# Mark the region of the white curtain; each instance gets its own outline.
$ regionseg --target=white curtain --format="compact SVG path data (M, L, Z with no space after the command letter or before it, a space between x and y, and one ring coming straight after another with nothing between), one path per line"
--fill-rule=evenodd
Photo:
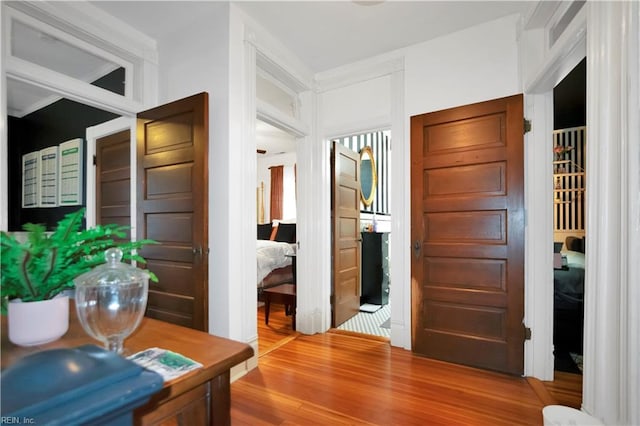
M283 176L283 204L282 219L287 221L296 219L296 194L295 173L294 166L285 166Z

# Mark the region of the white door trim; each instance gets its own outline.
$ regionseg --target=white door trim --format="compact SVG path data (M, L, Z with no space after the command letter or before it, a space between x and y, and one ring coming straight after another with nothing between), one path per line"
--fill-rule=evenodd
M547 53L537 70L525 85L525 117L532 121L532 131L525 136L525 206L526 210L525 233L525 313L524 324L532 330L531 340L525 342L525 363L524 374L543 380L553 380L554 374L553 339L553 260L552 253L553 231L552 212L553 204L552 185L552 150L553 114L553 89L586 55L586 12L581 10L554 45ZM530 54L524 47L521 56L526 56Z
M242 186L244 193L243 197L248 208L243 209L243 223L257 223L255 215L256 149L255 131L257 118L259 118L298 137L297 148L297 163L306 165L297 169L298 202L297 215L297 239L301 242L297 259L299 270L305 270L306 274L298 276L297 330L304 333L312 334L317 332L314 316L319 298L315 296L314 290L319 287L313 283L319 275L313 272L314 266L307 269L306 265L314 263L315 240L307 239L307 227L314 222L309 215L313 210L306 205L307 201L304 194L313 193L313 184L308 177L312 172L311 157L307 148L312 146L312 126L310 121L314 114L308 112L312 107L313 97L308 96L311 89L311 82L307 81L291 68L272 48L267 37L255 29L247 26L243 33L244 62L242 120L243 124L242 137L242 145L245 159L238 164L242 175L248 178ZM265 70L280 83L299 96L300 116L296 118L287 116L269 104L257 99L256 94L256 76L259 68ZM242 283L241 299L243 326L242 334L245 341L253 347L256 355L258 351L255 261L251 266L245 267ZM255 258L255 225L249 235L242 235L243 252ZM258 365L255 357L246 364L248 370Z
M583 393L583 409L608 424L640 424L638 351L640 344L640 328L638 312L640 273L638 262L640 227L640 190L640 132L638 127L640 79L638 75L640 56L640 5L636 2L587 2L587 124L589 151L593 155L587 155L586 210L586 228L585 327Z
M525 376L532 376L544 381L552 381L554 377L553 332L553 262L552 255L553 231L552 202L553 198L552 187L552 140L551 136L553 129L553 91L547 91L541 94L525 94L525 117L532 121L532 131L525 135L525 207L526 211L525 226L525 313L524 324L532 330L531 340L525 341Z
M640 266L636 260L640 247L640 131L638 127L640 80L640 4L636 2L586 2L585 9L586 30L575 37L586 38L584 43L580 39L574 46L585 46L587 60L587 124L590 154L587 158L587 245L586 250L583 409L608 424L640 424L640 373L636 355L640 352L640 320L637 304L640 299ZM535 131L527 139L527 165L538 171L537 178L527 171L527 227L534 230L551 229L549 218L552 197L550 193L551 171L544 158L551 160L550 132L551 91L564 75L557 73L551 79L536 78L538 85L525 87L528 111ZM533 326L533 340L525 352L526 374L545 380L552 375L548 342L534 340L541 335L545 339L552 335L552 307L549 303L553 280L547 276L552 266L549 238L546 232L527 238L527 287L534 289L527 292L526 308L528 325ZM576 59L575 50L568 49L562 54L546 56L537 75L574 66Z

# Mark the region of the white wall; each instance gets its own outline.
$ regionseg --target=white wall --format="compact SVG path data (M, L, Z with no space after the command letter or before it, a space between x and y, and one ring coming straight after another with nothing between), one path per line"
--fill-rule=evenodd
M324 135L330 137L344 136L348 134L353 134L363 131L376 130L380 125L389 126L391 110L391 77L388 75L325 91L321 95L321 109L320 114Z
M512 15L430 41L415 45L406 50L405 64L406 74L406 110L407 120L410 116L521 93L518 63L517 36L518 15Z

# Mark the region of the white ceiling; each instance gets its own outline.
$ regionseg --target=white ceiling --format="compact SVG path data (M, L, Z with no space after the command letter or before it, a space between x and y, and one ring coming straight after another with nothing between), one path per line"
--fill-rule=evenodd
M478 24L516 13L524 14L538 2L531 1L343 1L236 1L236 5L278 39L314 73L320 72L417 43L425 41ZM223 13L226 6L223 1L92 1L91 3L155 39L160 39L192 23L206 14ZM33 110L33 105L43 105L42 94L10 81L7 90L7 106L9 111ZM81 70L85 75L96 77L90 70ZM47 58L43 52L41 60Z
M314 73L323 71L386 52L431 39L475 25L515 13L525 13L538 1L428 1L355 1L343 0L339 1L233 1L236 5L278 39L290 50ZM225 4L220 1L91 1L96 6L130 24L151 37L156 39L189 24L205 14L222 8Z
M525 12L535 3L523 1L376 1L363 2L345 1L249 1L236 3L239 7L261 24L285 45L315 73L425 41L472 26L512 14Z
M296 149L295 145L296 139L294 136L286 132L263 121L258 120L256 127L256 146L257 150L263 150L267 152L259 156L268 156L294 152Z

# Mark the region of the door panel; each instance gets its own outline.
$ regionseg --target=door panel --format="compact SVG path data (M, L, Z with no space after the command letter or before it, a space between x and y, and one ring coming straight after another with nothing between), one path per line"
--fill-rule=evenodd
M413 347L415 352L437 359L522 375L524 354L524 223L523 194L523 118L522 95L411 117L412 237L414 248L412 259L412 299Z
M159 283L150 285L147 316L206 331L208 326L207 253L208 248L207 217L208 96L204 93L167 104L138 114L137 134L138 170L138 238L150 238L161 244L146 246L142 253L148 261L147 267L158 276Z
M130 131L126 130L96 140L96 224L117 224L123 226L130 227L131 223L130 214L131 191L130 184L130 146L131 142ZM125 239L130 239L129 230Z
M358 313L360 306L360 276L361 272L360 225L360 159L359 154L334 141L331 160L332 168L332 212L333 258L332 303L332 326L337 327Z

